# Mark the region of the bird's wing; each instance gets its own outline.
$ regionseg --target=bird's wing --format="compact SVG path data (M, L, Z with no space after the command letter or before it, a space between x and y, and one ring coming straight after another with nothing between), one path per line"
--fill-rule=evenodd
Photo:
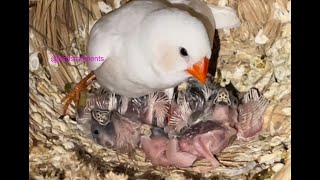
M145 0L134 0L136 1L131 1L122 6L122 7L112 11L104 16L98 20L91 30L89 39L87 52L88 56L103 56L103 61L88 61L88 65L90 70L94 71L104 63L104 61L109 60L119 59L127 53L123 51L128 39L133 36L131 35L134 34L134 29L140 25L140 23L145 16L152 11L164 7L165 5L159 1Z
M238 124L236 125L238 129L238 138L244 140L250 140L256 136L261 130L263 125L263 115L269 103L269 101L262 95L260 95L257 89L252 88L249 92L245 94L243 99L242 104L239 105L239 115Z
M233 8L225 6L217 6L209 4L208 4L202 0L170 0L173 1L182 1L186 3L196 11L202 14L207 17L212 24L215 29L226 29L235 28L239 26L240 26L240 20L238 16L236 11Z
M113 16L109 15L112 17L106 16L105 16L98 20L91 30L88 43L88 47L87 51L88 57L95 57L99 56L103 57L103 61L88 61L88 64L89 70L95 70L103 64L103 62L109 58L112 51L112 44L116 44L118 42L116 38L118 38L119 37L114 35L116 34L112 34L112 23L107 20L112 19Z
M215 29L216 27L214 18L210 8L208 7L207 3L201 0L168 0L173 6L179 9L187 11L189 13L200 20L204 25L208 33L209 39L210 39L210 43L212 46L214 37Z
M202 16L199 16L191 11L182 7L179 7L187 11L194 16L201 20L204 25L207 29L211 44L213 43L214 33L215 33L215 29L226 29L235 28L239 26L240 26L240 20L236 12L233 8L225 6L216 6L208 4L205 1L201 0L168 0L171 4L177 5L182 4L187 6L201 15Z
M151 122L148 123L151 124L154 126L160 127L164 127L165 125L166 118L169 110L169 103L170 103L169 99L166 94L160 91L158 92L156 92L149 95L148 102L148 113L151 118L146 118L149 119L153 122L149 123Z
M241 23L236 11L233 8L225 6L216 6L208 4L208 6L210 9L213 15L215 21L216 29L229 29L239 27Z

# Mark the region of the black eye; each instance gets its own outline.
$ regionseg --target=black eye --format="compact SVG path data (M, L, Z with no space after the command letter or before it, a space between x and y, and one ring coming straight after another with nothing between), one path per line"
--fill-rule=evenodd
M180 48L180 54L183 56L188 56L188 53L186 49L184 48Z
M235 105L238 105L238 100L236 99L234 99L233 102Z
M99 134L99 131L98 130L94 130L94 132L93 133L97 135Z

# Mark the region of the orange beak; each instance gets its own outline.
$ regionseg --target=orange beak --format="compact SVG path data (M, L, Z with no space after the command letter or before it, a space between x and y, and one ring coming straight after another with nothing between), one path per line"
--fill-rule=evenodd
M207 76L209 63L209 59L207 57L203 57L205 58L203 59L197 63L188 68L186 71L201 82L203 84L205 84Z

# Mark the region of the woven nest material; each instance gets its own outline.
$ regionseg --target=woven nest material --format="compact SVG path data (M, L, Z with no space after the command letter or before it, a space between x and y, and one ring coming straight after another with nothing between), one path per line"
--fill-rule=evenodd
M144 153L139 150L133 155L120 154L95 144L82 133L71 118L67 116L63 119L58 118L62 115L62 99L73 84L79 82L85 75L89 73L85 62L51 62L51 57L55 55L66 56L76 56L85 55L86 43L89 30L98 18L127 2L118 0L95 1L91 0L73 0L66 1L44 0L40 1L29 1L30 26L29 63L29 86L30 90L29 99L30 108L29 131L29 162L30 179L154 179L199 179L203 178L232 179L291 179L291 43L291 0L207 0L210 4L226 6L231 6L237 10L242 23L241 27L236 29L219 31L220 49L216 74L216 80L223 85L232 82L239 91L244 92L253 87L257 87L271 102L265 114L264 130L257 140L247 143L236 142L217 156L222 165L213 172L204 174L197 173L200 166L209 165L206 161L199 161L189 168L169 168L154 166L149 162L145 160ZM75 113L74 104L67 111L71 116ZM91 88L98 87L98 83L94 83Z

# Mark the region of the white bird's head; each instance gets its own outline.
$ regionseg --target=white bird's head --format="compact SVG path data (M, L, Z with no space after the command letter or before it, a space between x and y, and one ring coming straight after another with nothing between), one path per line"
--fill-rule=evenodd
M143 35L141 43L141 47L144 49L152 49L147 54L146 63L149 63L152 69L158 77L159 81L165 84L175 85L179 84L188 78L193 76L201 82L205 83L207 75L209 61L211 54L211 47L207 31L201 21L186 12L173 8L168 8L166 9L161 9L153 12L145 18L141 27L144 27L140 31Z

